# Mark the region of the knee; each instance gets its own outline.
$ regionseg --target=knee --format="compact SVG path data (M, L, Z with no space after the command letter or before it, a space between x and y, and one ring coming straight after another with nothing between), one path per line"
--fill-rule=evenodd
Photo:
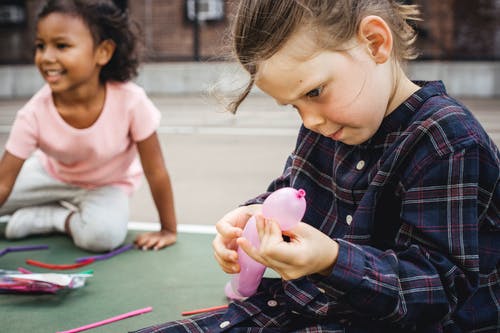
M70 228L73 240L76 246L89 251L96 252L104 252L112 250L121 245L125 240L127 232L126 223L124 228L117 228L106 224L105 221L100 221L103 223L85 223L83 228L73 228L73 224Z

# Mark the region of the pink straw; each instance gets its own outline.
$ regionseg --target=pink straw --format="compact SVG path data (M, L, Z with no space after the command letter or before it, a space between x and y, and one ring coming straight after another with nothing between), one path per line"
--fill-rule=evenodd
M94 323L83 326L65 331L61 331L56 333L74 333L79 332L100 326L101 326L130 317L138 315L152 311L152 307L145 307L147 308L140 309L123 314L113 317Z

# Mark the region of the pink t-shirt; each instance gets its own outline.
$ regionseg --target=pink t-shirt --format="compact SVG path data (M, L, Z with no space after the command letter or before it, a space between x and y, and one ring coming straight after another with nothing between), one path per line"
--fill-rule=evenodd
M47 172L58 180L87 188L93 188L105 185L117 185L130 194L139 185L143 172L137 154L136 143L147 138L155 132L160 122L160 112L146 95L142 88L131 82L125 83L106 83L106 97L103 109L98 119L90 127L83 129L74 128L64 121L57 111L53 101L50 87L46 85L34 95L22 109L18 112L6 145L6 150L17 157L26 159L36 152Z

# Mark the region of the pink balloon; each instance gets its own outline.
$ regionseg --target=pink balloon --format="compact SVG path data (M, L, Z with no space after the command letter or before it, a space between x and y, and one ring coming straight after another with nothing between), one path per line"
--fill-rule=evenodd
M281 230L285 231L293 228L296 224L302 220L306 208L305 191L301 189L297 190L291 187L287 187L278 190L269 195L263 203L262 214L266 219L271 219L277 222L280 226ZM228 298L233 299L242 299L253 295L257 290L265 271L266 267L255 261L245 253L242 249L238 248L238 260L241 268L240 273L233 275L232 279L225 285L225 293ZM248 221L243 230L242 237L246 238L255 248L260 248L260 241L256 227L256 221L255 217L251 217Z

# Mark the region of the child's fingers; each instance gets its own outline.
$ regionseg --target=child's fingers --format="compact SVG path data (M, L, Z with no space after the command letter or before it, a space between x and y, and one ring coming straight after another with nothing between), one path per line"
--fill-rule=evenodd
M215 250L214 252L214 256L219 265L222 269L224 272L232 274L239 272L240 268L237 260L238 256L236 251L232 250L224 249L226 250L219 251Z
M218 221L220 222L216 223L216 227L217 233L226 239L235 239L241 236L242 230L241 228L232 226L231 224L226 221Z
M282 232L279 225L276 221L270 220L265 220L262 227L261 236L261 249L271 248L283 242Z
M258 214L254 216L256 221L256 227L259 238L261 240L263 239L265 232L266 225L266 221L264 217L260 214Z
M212 247L215 253L216 253L223 259L227 261L236 261L237 259L237 254L235 250L231 244L234 244L234 241L224 239L220 234L217 234L212 242Z
M154 238L148 238L148 239L144 241L140 246L139 244L139 248L143 250L148 250L153 248L157 242L158 241Z
M231 271L231 274L235 269L239 270L239 266L237 264L238 256L236 251L228 247L224 241L221 235L217 234L213 241L212 245L214 252L214 256L217 261L224 271L228 272Z
M152 249L157 250L164 248L171 245L175 243L176 239L174 238L176 237L164 236L162 237L156 241L156 243L152 245Z
M287 252L287 248L289 244L283 240L282 232L279 225L276 221L270 220L266 220L265 223L263 235L259 251L260 254L269 265L274 268L281 265L283 260L283 254Z
M216 253L214 253L214 256L219 265L223 271L227 273L232 274L238 273L241 270L237 261L227 261L222 258Z
M237 239L238 246L253 259L258 262L267 266L268 266L266 262L262 256L260 255L259 250L254 247L248 240L242 237L241 237Z
M261 215L256 215L256 226L260 241L266 243L270 240L277 242L282 240L282 233L278 223L273 220L266 219Z
M150 232L152 233L147 233L139 235L136 239L134 243L139 249L146 250L155 249L153 250L158 250L167 246L174 244L176 240L176 236L174 234L168 233L165 234L160 232Z
M148 237L147 236L146 234L142 234L138 236L137 236L134 242L135 244L138 248L142 248L147 242Z

